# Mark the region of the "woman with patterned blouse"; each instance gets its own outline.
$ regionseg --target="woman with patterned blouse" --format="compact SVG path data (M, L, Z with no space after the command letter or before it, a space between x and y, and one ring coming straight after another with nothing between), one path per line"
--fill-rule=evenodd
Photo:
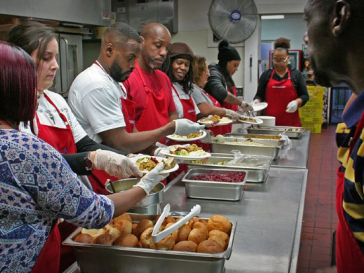
M106 196L98 195L86 188L73 172L60 153L48 144L35 136L17 131L20 122L26 122L33 119L37 107L36 74L34 62L28 54L18 47L6 42L0 41L0 166L0 272L58 272L60 239L57 227L58 219L62 218L69 222L85 228L100 228L106 225L113 216L118 216L130 208L149 193L160 180L165 179L158 174L164 165L159 165L152 171L141 179L135 187L127 191Z

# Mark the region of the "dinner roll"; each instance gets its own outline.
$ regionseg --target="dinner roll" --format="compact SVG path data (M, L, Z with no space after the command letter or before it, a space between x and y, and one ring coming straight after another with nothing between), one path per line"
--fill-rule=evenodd
M91 235L87 234L82 234L82 233L78 235L74 240L75 242L84 243L91 243L89 244L93 243L94 239Z
M229 220L225 217L220 215L215 215L209 218L207 226L209 231L214 230L219 230L229 234L229 233L231 229L231 224Z
M131 222L132 222L132 219L130 215L129 214L125 212L126 213L124 213L121 215L113 219L115 221L117 221L123 219L127 220Z
M121 233L131 233L131 232L133 229L133 224L128 220L122 219L117 220L119 221L114 221L114 228L118 229L120 232Z
M197 251L197 252L204 253L212 253L212 254L216 253L220 253L224 251L224 250L221 245L217 242L213 240L205 240L198 244Z
M218 242L225 250L227 245L229 241L229 237L226 233L219 230L213 230L209 232L209 240L214 240Z
M197 245L201 242L205 240L207 240L207 236L208 236L205 230L201 229L192 229L188 237L188 241L192 241L196 243Z
M155 243L152 241L151 240L150 246L152 249L163 250L171 250L175 244L175 241L172 235L169 235L167 236L157 243Z
M95 239L95 244L110 245L112 245L114 241L116 238L110 234L104 233L106 234L103 234L99 236Z
M172 235L177 243L181 241L187 241L188 239L189 233L191 232L191 228L187 225L183 225L178 229L173 232Z
M192 241L181 241L179 242L173 246L172 250L177 251L195 252L196 252L197 246L197 244Z
M141 235L145 230L154 226L152 221L148 219L142 219L137 225L135 232L135 234L139 239Z
M114 242L113 244L118 246L131 247L137 247L138 245L138 239L135 235L127 233L122 233Z
M195 222L199 222L201 220L198 218L191 218L193 219L189 220L188 225L191 229L192 231L192 227Z
M207 226L201 222L196 222L194 223L193 224L192 230L193 229L200 229L203 233L204 231L205 236L208 237L208 233L209 233Z
M150 248L151 243L152 241L152 237L153 227L149 227L151 228L147 228L140 236L140 240L142 244L142 247L145 248Z

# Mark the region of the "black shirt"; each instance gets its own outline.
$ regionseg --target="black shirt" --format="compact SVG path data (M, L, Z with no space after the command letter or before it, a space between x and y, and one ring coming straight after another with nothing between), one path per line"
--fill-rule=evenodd
M291 73L291 80L298 97L302 99L302 106L304 106L308 100L310 98L309 97L305 80L302 73L299 71L293 68L290 69ZM259 83L257 92L254 98L254 99L258 99L263 102L265 99L266 88L272 74L273 69L269 69L262 74L259 80ZM273 79L277 81L281 81L285 79L288 79L288 73L287 73L282 77L280 77L276 72L273 76Z

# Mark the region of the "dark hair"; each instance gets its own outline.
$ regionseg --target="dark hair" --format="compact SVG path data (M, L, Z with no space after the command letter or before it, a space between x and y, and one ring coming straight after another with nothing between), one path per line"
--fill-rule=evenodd
M107 40L107 37L113 37L114 41L120 43L125 43L129 41L127 40L133 40L139 43L142 43L141 37L139 35L132 27L125 23L119 22L118 22L109 26L105 31L102 38L104 42Z
M206 62L206 58L204 56L196 55L194 56L193 67L193 80L196 85L200 80L201 77L203 73L207 68Z
M19 24L13 27L10 31L8 35L8 42L16 45L20 47L24 50L30 55L31 55L33 51L38 49L36 60L36 67L38 68L41 58L44 54L47 48L49 42L57 37L53 29L45 25L38 22L31 21L27 21Z
M290 40L286 38L281 37L281 38L276 39L274 43L274 50L281 49L285 49L287 53L288 54L289 54L290 44Z
M1 118L7 121L12 121L18 124L22 121L26 122L33 119L37 108L37 94L36 90L37 82L35 65L31 57L23 50L17 46L4 41L0 41L0 100L1 104L0 111L0 118Z
M190 67L188 72L185 76L183 80L179 82L182 86L183 91L187 94L190 94L193 90L193 79L194 75L193 70L193 59L192 61L188 58L182 56L184 55L178 55L172 58L171 58L168 53L166 59L163 63L160 69L161 70L168 76L172 83L176 81L175 80L172 74L173 64L173 63L176 59L181 58L191 61Z

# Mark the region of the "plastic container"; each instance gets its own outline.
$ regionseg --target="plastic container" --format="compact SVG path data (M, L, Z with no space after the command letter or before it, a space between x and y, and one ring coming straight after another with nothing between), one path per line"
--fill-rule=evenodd
M299 108L299 116L302 117L318 117L316 118L322 117L322 114L323 110L321 109L304 108Z
M322 125L322 123L314 123L306 122L308 123L304 122L306 123L302 123L302 128L303 126L306 130L310 130L312 134L313 133L321 133Z

